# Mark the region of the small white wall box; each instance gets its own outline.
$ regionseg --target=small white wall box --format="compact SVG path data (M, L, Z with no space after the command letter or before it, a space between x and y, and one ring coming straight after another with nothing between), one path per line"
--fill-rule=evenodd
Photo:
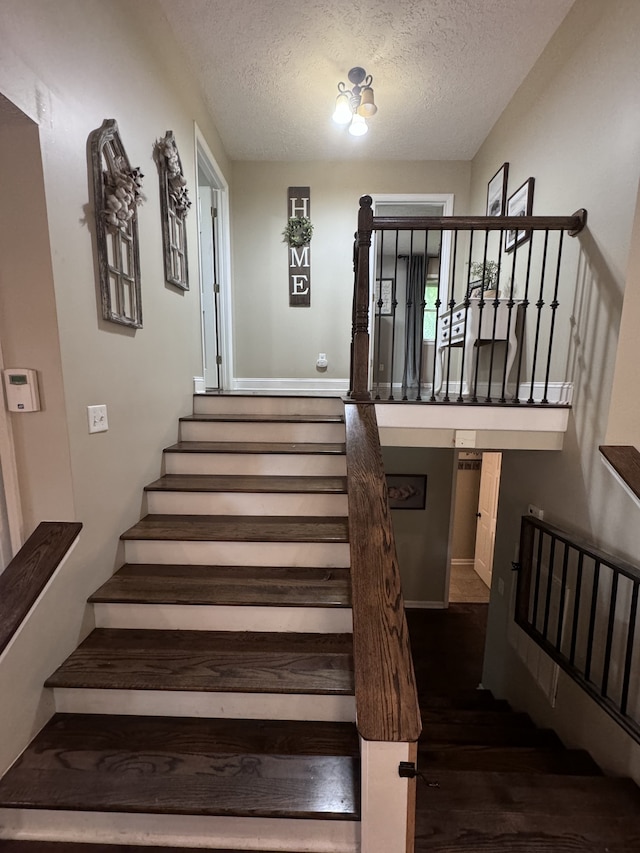
M3 370L8 411L26 412L40 411L40 402L36 369L8 368Z

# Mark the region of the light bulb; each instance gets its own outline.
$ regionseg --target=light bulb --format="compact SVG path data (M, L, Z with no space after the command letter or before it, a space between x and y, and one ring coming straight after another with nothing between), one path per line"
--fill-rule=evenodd
M339 94L336 99L336 104L334 113L332 117L335 122L339 124L348 124L352 118L352 112L348 98L345 94Z
M368 127L366 121L360 114L354 114L349 127L349 134L356 136L362 136L368 132Z

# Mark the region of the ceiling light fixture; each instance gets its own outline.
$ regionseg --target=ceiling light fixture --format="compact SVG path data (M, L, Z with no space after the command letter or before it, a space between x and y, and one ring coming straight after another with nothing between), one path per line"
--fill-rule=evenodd
M346 84L342 82L338 83L338 93L333 119L338 124L349 124L349 132L356 137L366 134L368 130L366 119L371 117L377 112L372 85L372 75L368 75L362 67L353 67L348 74L348 79L353 85L353 89L347 89Z

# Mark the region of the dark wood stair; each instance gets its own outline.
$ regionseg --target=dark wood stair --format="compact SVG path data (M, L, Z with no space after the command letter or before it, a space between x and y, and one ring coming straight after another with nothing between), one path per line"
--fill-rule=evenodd
M503 850L513 853L626 853L640 850L640 790L631 780L607 778L586 751L565 748L554 733L537 728L526 715L513 712L505 701L495 699L489 691L472 687L480 681L482 661L477 649L483 649L486 606L453 605L450 613L408 615L414 653L424 645L416 666L424 728L419 744L419 776L417 792L416 853L492 853ZM440 664L446 654L447 668Z
M354 724L289 721L179 718L101 715L56 714L0 782L0 804L14 808L193 815L354 820L359 816L358 762L360 749Z
M318 607L349 607L352 598L349 569L302 567L254 567L183 565L126 564L89 598L90 603L188 604L196 606L216 604L257 606L264 605Z
M180 441L166 448L164 452L181 453L220 453L243 454L303 454L326 455L345 455L345 444L340 442L313 442L259 442L203 441Z
M259 542L348 542L348 520L344 517L287 517L180 515L147 515L139 522L123 533L121 539L128 540L208 541Z
M144 491L237 492L277 493L297 493L346 494L346 477L316 476L310 477L306 476L224 475L174 475L165 475L146 486Z

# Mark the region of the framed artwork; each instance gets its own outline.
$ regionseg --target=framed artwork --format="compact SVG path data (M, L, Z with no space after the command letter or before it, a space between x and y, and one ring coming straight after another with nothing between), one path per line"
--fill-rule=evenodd
M506 215L511 217L516 216L532 216L532 211L534 182L534 178L530 177L508 198ZM530 239L531 232L524 230L507 230L505 234L505 251L509 252L522 243Z
M376 313L380 315L392 315L392 306L394 286L394 278L382 278L378 280L378 285L376 297Z
M491 179L488 184L487 195L486 216L500 216L504 215L507 195L507 186L509 163L505 162Z
M154 146L154 155L159 172L160 200L164 261L165 281L183 290L189 290L187 254L186 217L191 206L181 162L173 132L169 130Z
M391 509L424 509L426 505L426 489L427 479L426 475L397 475L387 474L386 479L389 504Z
M142 328L142 310L138 226L138 208L144 200L142 192L142 174L140 168L132 168L120 137L115 119L105 119L101 127L91 132L88 139L93 196L98 275L103 318L108 321L136 328Z

